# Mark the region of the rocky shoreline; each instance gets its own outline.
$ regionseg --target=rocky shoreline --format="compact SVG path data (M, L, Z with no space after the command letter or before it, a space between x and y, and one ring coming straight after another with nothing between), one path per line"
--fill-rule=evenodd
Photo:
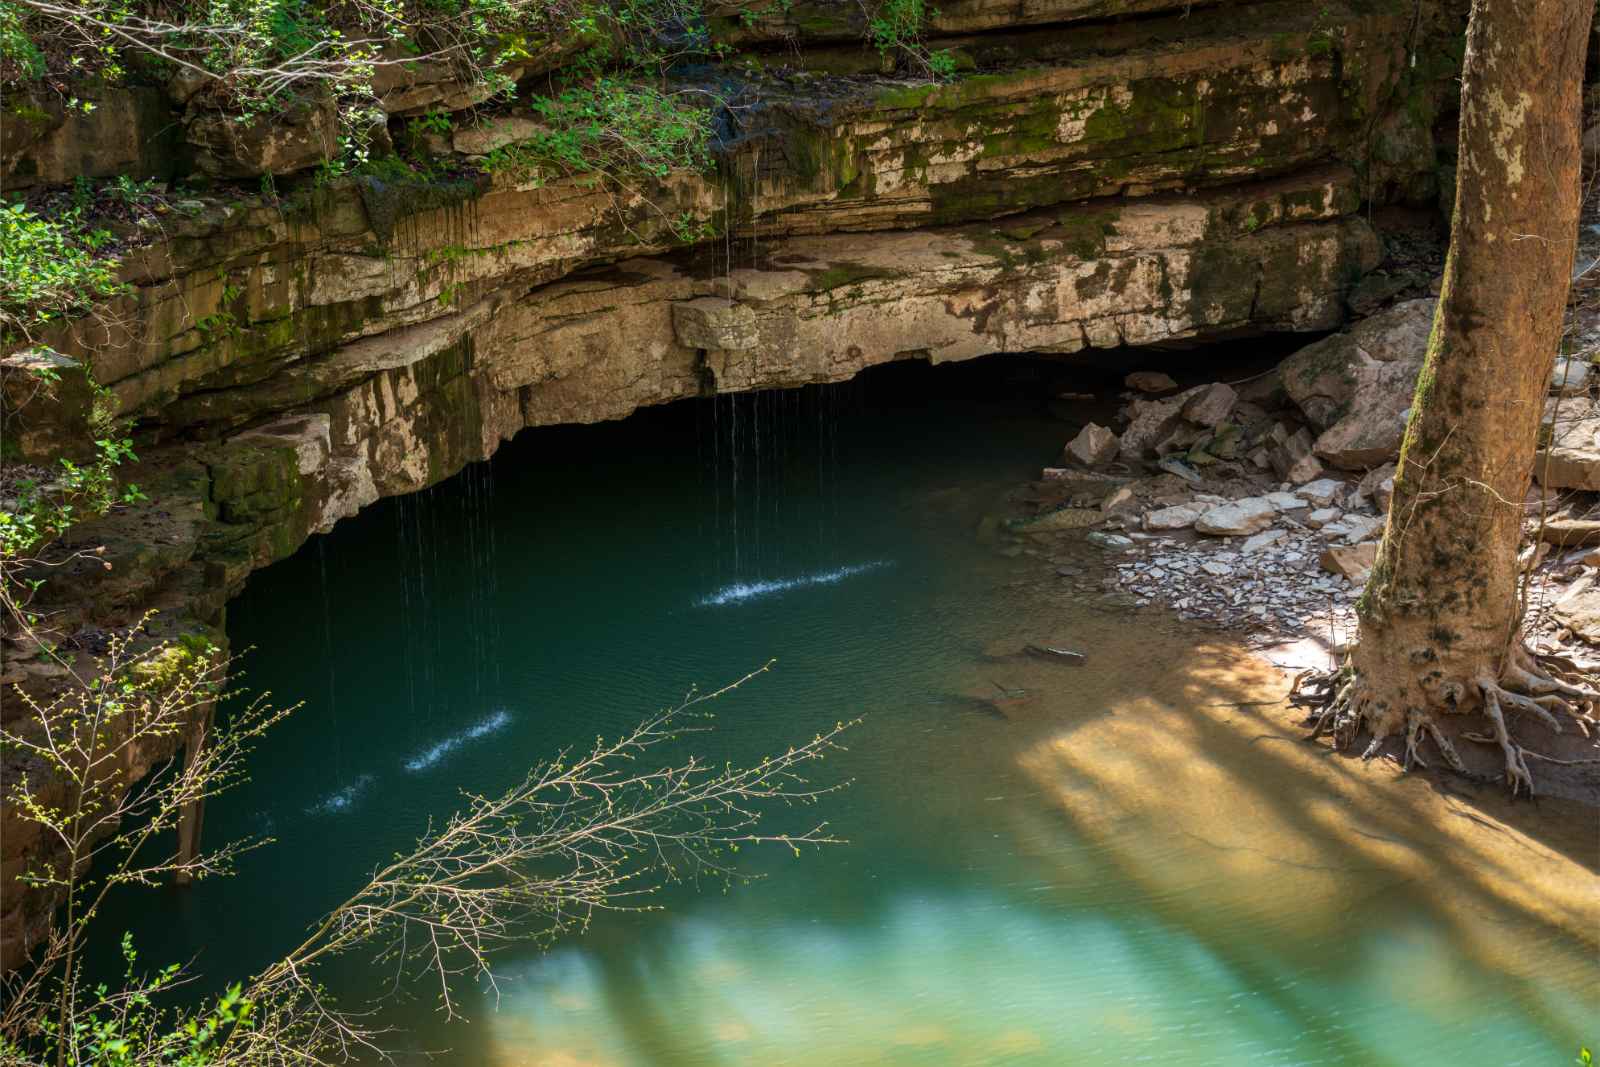
M1002 555L1035 560L1039 574L1027 582L1048 596L1082 601L1112 612L1147 612L1186 627L1225 635L1282 670L1286 684L1300 669L1333 667L1357 635L1356 608L1387 521L1399 444L1426 344L1433 301L1419 298L1402 301L1296 352L1266 371L1241 381L1182 384L1165 374L1143 370L1126 376L1115 391L1059 393L1051 409L1071 425L1060 460L1012 494L1012 516L986 520L978 533ZM1600 675L1600 371L1600 265L1585 272L1583 263L1600 264L1600 211L1591 205L1570 312L1568 341L1550 387L1533 487L1523 505L1528 641L1535 651L1565 658L1578 672ZM1600 807L1600 767L1593 738L1583 729L1538 738L1544 759L1540 793ZM1471 776L1492 784L1494 768L1486 763Z

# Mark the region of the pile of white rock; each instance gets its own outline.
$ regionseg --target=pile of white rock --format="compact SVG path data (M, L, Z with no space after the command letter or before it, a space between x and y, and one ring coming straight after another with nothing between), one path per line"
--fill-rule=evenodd
M1197 491L1190 501L1162 506L1122 519L1127 532L1115 542L1101 540L1102 547L1134 557L1114 564L1115 574L1106 584L1131 596L1139 606L1161 602L1189 620L1206 620L1228 628L1243 627L1262 640L1311 635L1338 644L1354 630L1353 606L1373 564L1384 523L1382 512L1392 487L1392 469L1383 468L1356 482L1326 478L1234 500Z

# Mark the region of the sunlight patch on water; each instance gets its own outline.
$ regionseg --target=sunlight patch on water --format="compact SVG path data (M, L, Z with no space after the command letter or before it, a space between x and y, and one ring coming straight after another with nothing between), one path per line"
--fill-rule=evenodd
M597 954L569 949L529 966L490 1019L489 1064L585 1063L645 1067L662 1062L790 1064L912 1063L956 1067L977 1064L1064 1064L1160 1061L1175 1039L1198 1064L1307 1062L1296 1025L1253 1001L1241 976L1197 942L1155 923L1110 921L1090 914L1031 908L999 895L976 893L893 898L862 925L789 921L752 929L722 926L702 918L679 918L640 957L636 946ZM1183 970L1185 983L1165 983L1147 963L1152 954ZM1254 1044L1256 1054L1230 1060L1231 1050Z
M511 722L512 716L505 709L499 709L458 733L440 740L404 762L403 766L408 772L416 773L432 768L451 753L465 744L497 732Z
M362 774L341 788L327 795L306 809L306 813L312 815L335 814L350 810L356 801L374 782L375 778L369 774Z
M798 588L835 584L849 577L892 566L892 561L879 560L791 578L732 583L699 600L699 607L723 606L760 598Z

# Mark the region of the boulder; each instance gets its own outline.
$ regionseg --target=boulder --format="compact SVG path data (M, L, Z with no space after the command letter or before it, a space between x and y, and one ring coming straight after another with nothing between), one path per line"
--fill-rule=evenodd
M1193 424L1214 429L1228 419L1238 398L1236 393L1228 384L1214 383L1201 387L1189 394L1181 413L1184 419Z
M1129 424L1123 431L1120 438L1119 458L1126 462L1135 463L1160 454L1157 449L1158 444L1170 441L1175 432L1182 429L1182 401L1177 399L1161 400L1148 400L1136 399L1128 406Z
M1148 394L1166 393L1178 388L1177 382L1169 376L1159 372L1144 371L1131 373L1124 378L1124 386Z
M1394 490L1394 477L1391 475L1377 482L1373 488L1373 500L1380 512L1387 513L1391 507Z
M1154 510L1145 514L1142 521L1143 528L1148 531L1168 531L1191 527L1208 510L1207 506L1192 504L1170 506Z
M1128 486L1119 486L1111 491L1102 501L1100 505L1101 510L1108 514L1132 510L1136 505L1135 495Z
M1192 485L1198 485L1204 483L1201 475L1181 459L1175 456L1166 456L1157 462L1157 468L1166 473L1171 474Z
M1106 550L1125 551L1134 547L1133 540L1123 535L1094 530L1085 535L1088 542Z
M1203 428L1195 426L1180 418L1178 422L1165 434L1155 441L1152 448L1156 456L1167 457L1182 452L1187 459L1189 454L1205 435Z
M266 174L283 176L314 167L337 154L338 114L333 97L324 94L244 122L237 114L206 109L189 120L186 137L197 147L196 166L207 175L223 178L251 178Z
M1319 565L1327 572L1345 577L1358 582L1364 582L1375 562L1378 548L1377 541L1347 546L1331 546L1319 556Z
M1398 457L1409 409L1394 414L1385 410L1380 402L1344 419L1318 437L1314 446L1315 453L1330 465L1344 470L1357 470Z
M1366 473L1358 484L1355 493L1356 497L1373 501L1377 506L1382 488L1387 483L1387 495L1392 496L1394 479L1397 469L1395 463L1387 463ZM1382 510L1387 510L1387 501L1380 506Z
M1341 518L1343 513L1336 508L1320 508L1309 513L1301 522L1312 529L1321 529L1331 523L1335 522Z
M1550 385L1551 394L1563 397L1577 396L1587 392L1593 375L1592 365L1585 360L1573 358L1563 358L1555 362Z
M1202 514L1195 522L1194 527L1199 532L1216 536L1245 536L1259 532L1271 525L1277 514L1271 503L1261 497L1242 499L1212 508Z
M1309 345L1288 358L1280 368L1286 391L1313 424L1322 431L1313 445L1315 454L1337 468L1362 469L1396 458L1431 328L1435 300L1422 299L1403 302L1342 332Z
M1280 442L1269 446L1268 457L1272 468L1279 477L1293 484L1299 484L1313 480L1322 473L1322 466L1313 452L1313 442L1309 432L1303 427Z
M1343 486L1338 480L1324 478L1316 480L1301 486L1295 490L1295 494L1304 500L1307 505L1317 508L1325 508L1332 504Z
M1546 421L1547 442L1535 457L1534 474L1545 488L1600 490L1600 408L1581 401L1566 401L1547 414Z
M1591 643L1600 644L1600 575L1586 574L1571 585L1552 606L1552 612L1558 621L1570 628L1574 633Z
M1097 468L1105 465L1117 457L1121 444L1117 435L1110 430L1092 422L1087 425L1065 446L1064 455L1067 460L1087 468Z

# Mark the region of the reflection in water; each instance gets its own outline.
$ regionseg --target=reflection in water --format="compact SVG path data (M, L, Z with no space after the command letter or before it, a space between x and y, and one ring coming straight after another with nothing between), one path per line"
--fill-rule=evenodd
M746 760L860 715L824 777L855 782L821 811L849 845L802 856L746 850L753 885L669 887L658 912L609 914L552 952L503 955L498 987L463 990L469 1025L446 1025L427 1010L426 989L379 1010L447 1064L697 1067L701 1065L1242 1064L1563 1064L1595 1033L1599 913L1593 815L1548 802L1510 807L1497 791L1403 776L1304 744L1270 701L1287 687L1268 666L1148 615L1107 614L1054 574L1099 565L1097 549L1040 543L1038 557L999 558L972 537L1001 495L1060 449L1062 427L944 370L920 380L900 369L839 404L837 394L701 406L701 426L668 410L610 427L528 434L495 459L492 494L462 483L367 511L326 539L326 556L295 558L259 574L229 612L235 646L255 646L248 682L308 701L257 754L251 781L207 811L207 834L216 842L270 825L279 844L242 857L238 879L112 903L109 925L133 930L145 959L189 958L220 983L262 966L380 862L462 803L461 789L492 793L519 779L532 762L622 731L696 682L706 689L778 657L778 669L713 704L717 730L691 739L708 764ZM327 984L353 1007L385 988L363 960L331 968ZM336 717L325 637L299 617L303 603L325 603L339 658ZM1086 650L1084 666L1006 653L1032 641Z
M1204 1064L1559 1064L1571 1058L1595 1009L1595 847L1591 814L1557 805L1511 808L1493 788L1465 795L1304 744L1280 710L1254 705L1283 694L1284 680L1242 649L1222 643L1195 645L1180 629L1102 618L1078 621L1075 638L1094 652L1086 670L1018 658L1004 663L1005 686L1027 693L998 746L975 745L938 782L974 807L963 816L990 839L922 843L968 880L900 881L861 913L841 915L780 890L792 910L697 902L653 927L647 942L578 943L519 969L487 1025L486 1062L501 1064L1095 1064L1129 1062ZM1036 635L1060 609L1015 602L996 632ZM953 759L950 734L935 731L932 747L910 759Z

